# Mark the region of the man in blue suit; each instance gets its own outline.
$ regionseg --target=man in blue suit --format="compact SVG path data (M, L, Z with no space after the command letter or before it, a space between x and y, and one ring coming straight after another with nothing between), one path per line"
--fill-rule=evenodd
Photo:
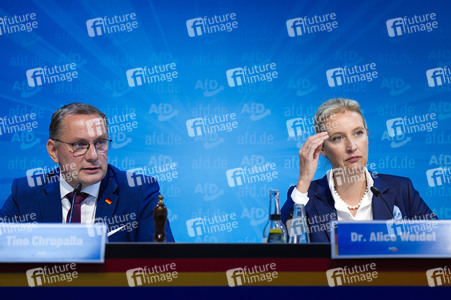
M316 134L309 137L299 152L300 166L300 172L297 184L289 189L286 201L281 211L283 222L287 224L295 203L305 206L311 242L330 242L331 221L377 220L400 219L436 219L437 217L429 208L413 187L412 182L407 178L396 176L371 173L366 167L368 160L368 131L366 122L360 109L360 105L354 100L338 98L326 101L319 108L314 118ZM332 167L322 179L313 180L317 167L320 154L330 161Z
M6 220L32 221L50 223L62 223L71 222L85 223L104 222L108 227L109 242L136 242L153 241L155 230L153 211L158 202L159 186L156 180L152 177L122 171L108 164L108 152L111 141L108 136L108 126L106 116L96 108L88 104L80 103L71 103L60 108L53 114L49 130L49 139L46 146L51 159L59 165L59 169L43 174L30 169L26 177L14 180L11 193L0 212L0 218ZM169 222L166 220L165 231L167 241L174 242ZM81 185L80 195L75 197L73 209L71 204L75 188Z

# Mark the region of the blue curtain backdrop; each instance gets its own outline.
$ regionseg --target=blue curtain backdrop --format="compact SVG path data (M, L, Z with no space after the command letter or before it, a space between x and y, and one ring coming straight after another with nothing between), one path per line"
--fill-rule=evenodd
M450 145L451 87L451 5L447 1L97 1L11 1L0 4L0 99L1 206L8 196L13 179L37 171L55 168L45 149L51 115L61 106L74 101L90 103L106 113L110 122L110 134L114 142L109 154L109 162L122 169L157 176L169 213L169 217L176 240L184 242L260 242L268 211L268 190L272 188L281 190L281 204L285 202L287 189L298 180L298 150L310 134L313 115L320 104L329 98L344 97L360 101L370 130L369 169L376 172L410 177L425 202L443 219L451 219ZM322 177L331 165L324 161L317 170L316 178ZM138 184L139 177L130 177L131 184Z

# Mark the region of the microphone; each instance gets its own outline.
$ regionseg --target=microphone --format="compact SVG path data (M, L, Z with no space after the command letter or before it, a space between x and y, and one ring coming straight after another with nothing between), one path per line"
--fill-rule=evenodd
M74 189L73 192L73 197L71 203L70 215L69 218L68 223L71 223L72 219L73 211L74 204L76 196L79 194L82 188L82 184L80 183L78 183Z
M373 186L370 189L376 197L378 197L384 204L392 218L393 219L394 219L394 215L393 214L390 210L388 205L384 199L383 200L382 194L380 190Z

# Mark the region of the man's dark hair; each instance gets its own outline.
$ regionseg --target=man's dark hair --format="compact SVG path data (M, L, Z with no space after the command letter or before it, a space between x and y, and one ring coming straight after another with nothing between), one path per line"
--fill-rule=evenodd
M62 128L62 122L65 116L70 115L74 115L78 114L85 115L97 114L104 120L106 128L108 128L107 118L105 114L90 104L74 102L66 105L60 108L53 114L49 128L49 139L58 139L61 134Z

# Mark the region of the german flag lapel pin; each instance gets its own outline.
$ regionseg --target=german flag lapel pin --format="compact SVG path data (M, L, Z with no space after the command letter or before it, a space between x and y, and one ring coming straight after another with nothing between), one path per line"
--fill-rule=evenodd
M111 205L112 203L112 201L108 198L104 201L108 204Z

